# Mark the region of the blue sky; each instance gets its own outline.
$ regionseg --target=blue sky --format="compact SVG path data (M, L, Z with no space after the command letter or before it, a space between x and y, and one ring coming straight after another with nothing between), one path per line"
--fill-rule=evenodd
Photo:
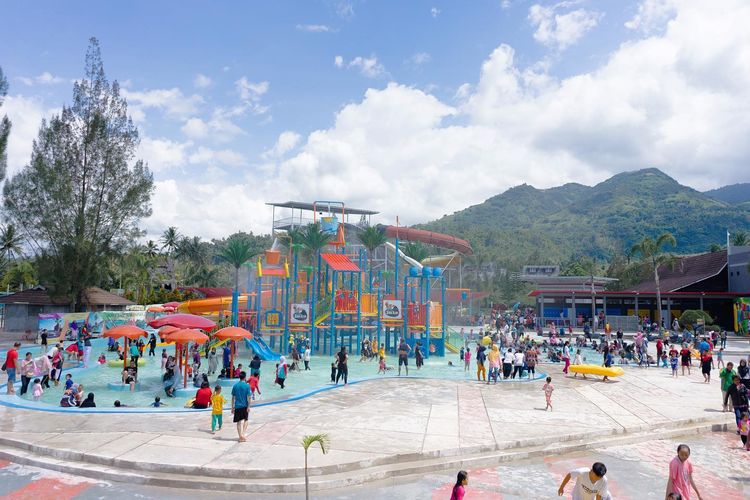
M23 166L40 119L71 100L72 80L80 76L89 35L100 38L107 77L121 81L143 140L139 153L153 168L157 185L153 216L144 225L152 235L169 225L209 238L237 229L268 231L269 219L264 201L338 199L383 212L382 220L425 221L481 201L523 181L543 188L570 181L594 183L622 170L658 166L683 182L702 188L750 180L745 170L748 151L740 142L748 120L729 104L744 98L743 71L750 63L740 56L728 65L727 44L738 49L750 42L737 24L749 14L742 1L693 2L677 0L606 1L578 0L560 2L483 0L469 2L320 0L265 2L5 2L0 23L0 65L12 85L3 109L14 121L9 157L11 174Z

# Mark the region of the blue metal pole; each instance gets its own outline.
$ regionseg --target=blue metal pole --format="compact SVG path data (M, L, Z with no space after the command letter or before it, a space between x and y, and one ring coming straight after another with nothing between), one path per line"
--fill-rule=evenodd
M377 338L377 343L378 349L381 341L382 325L382 302L381 285L380 287L381 279L381 274L379 271L378 276L377 301L377 305L376 309L377 313L377 330L376 334Z
M317 353L320 349L319 345L316 346L316 313L317 297L315 292L316 288L316 273L313 272L311 289L312 295L312 300L310 301L311 307L311 334L310 332L311 348ZM323 347L323 351L325 354L325 343Z
M289 338L290 331L289 329L290 295L290 278L284 278L285 284L284 288L284 292L285 298L283 308L284 334L284 345L287 345Z
M397 237L395 240L394 273L394 298L397 299L399 298L399 240Z
M442 337L442 351L440 355L445 357L446 328L446 311L447 307L446 302L446 283L445 276L441 274L441 293L442 315L441 321L442 325L441 327Z
M298 257L297 252L292 245L293 261L293 276L292 274L293 282L293 302L298 302L297 296L298 290L297 292L298 284Z
M358 273L357 286L357 322L356 326L357 344L357 353L361 355L361 277ZM351 274L354 275L354 273Z
M404 278L404 302L406 306L406 316L404 317L403 328L403 335L404 339L406 339L408 328L408 313L409 309L407 301L406 292L407 288L408 276Z
M431 302L428 300L424 303L426 308L425 323L426 346L424 346L425 350L424 356L429 358L429 345L431 337L431 324L430 320L431 312ZM429 277L423 279L429 284Z
M332 283L331 296L330 315L329 319L330 325L330 352L332 355L335 351L335 308L335 300L337 288L337 272L333 270L332 275Z

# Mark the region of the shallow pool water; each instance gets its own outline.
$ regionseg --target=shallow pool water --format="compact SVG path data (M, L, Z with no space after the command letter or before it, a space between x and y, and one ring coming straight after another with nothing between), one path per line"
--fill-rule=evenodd
M40 402L53 406L58 406L63 393L65 373L70 373L75 383L84 384L83 394L94 392L97 407L113 407L115 399L130 407L148 407L158 395L171 408L182 408L196 390L188 379L188 391L174 398L167 398L162 387L161 356L162 348L157 348L157 357L146 357L146 365L139 367L139 388L136 392L111 390L107 384L120 382L121 366L96 365L96 359L103 352L109 360L116 358L114 354L106 351L106 339L97 339L92 342L91 364L90 368L70 367L66 364L60 386L47 388ZM309 371L294 371L289 373L284 390L274 383L276 363L270 361L262 363L260 386L262 394L260 401L274 401L311 393L322 388L330 387L331 364L333 357L325 355L312 355ZM421 369L416 369L413 358L409 358L409 376L418 377L458 380L476 380L476 365L473 359L470 370L465 372L457 354L450 354L445 357L433 357L427 360ZM389 369L385 375L378 375L378 360L360 362L358 355L351 355L349 361L349 382L398 374L396 356L388 356L386 362ZM247 367L252 353L240 344L235 362ZM41 350L37 348L21 349L22 357L27 351L37 356ZM231 396L231 387L223 387L222 390L229 403ZM209 376L212 390L216 382L215 376ZM166 347L168 354L174 354L174 347ZM207 362L204 358L201 372L207 369ZM30 392L22 398L31 400ZM540 373L534 379L540 379L545 375ZM456 366L449 366L449 360Z

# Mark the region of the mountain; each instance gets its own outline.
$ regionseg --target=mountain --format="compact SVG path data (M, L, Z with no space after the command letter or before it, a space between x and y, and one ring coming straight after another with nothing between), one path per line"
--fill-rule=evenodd
M525 264L561 263L586 255L607 261L616 253L623 254L644 236L655 237L667 230L676 237L678 245L675 251L679 253L707 252L711 244L722 244L726 239L726 230L750 229L750 203L735 205L712 198L694 189L682 185L658 169L645 169L618 174L592 187L572 183L548 189L538 189L525 184L510 189L479 204L420 226L425 229L449 233L469 240L477 250L513 269Z
M731 204L737 204L750 202L750 183L740 183L726 186L716 189L704 192L703 194L708 197Z

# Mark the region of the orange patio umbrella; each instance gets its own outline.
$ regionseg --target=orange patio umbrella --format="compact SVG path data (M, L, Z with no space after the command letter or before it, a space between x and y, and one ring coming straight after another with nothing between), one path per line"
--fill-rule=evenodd
M180 330L180 328L174 326L169 325L162 327L158 332L160 337L165 340L169 340L169 335L176 332Z
M182 329L169 335L169 340L174 342L180 346L193 342L199 344L204 344L210 339L206 334L194 329ZM184 382L183 386L186 387L187 377L187 366L188 362L187 357L187 349L182 349L185 353L184 370L183 368L184 378Z
M241 339L252 339L254 334L243 328L232 326L231 326L220 329L213 335L220 340L228 340L232 341L231 348L231 354L230 367L234 368L234 362L235 348L234 341ZM234 378L234 373L229 374L229 378Z
M121 325L110 329L103 333L102 337L109 338L117 338L124 337L123 366L123 370L127 369L128 345L128 340L135 340L140 337L147 337L148 333L144 330L134 325Z

